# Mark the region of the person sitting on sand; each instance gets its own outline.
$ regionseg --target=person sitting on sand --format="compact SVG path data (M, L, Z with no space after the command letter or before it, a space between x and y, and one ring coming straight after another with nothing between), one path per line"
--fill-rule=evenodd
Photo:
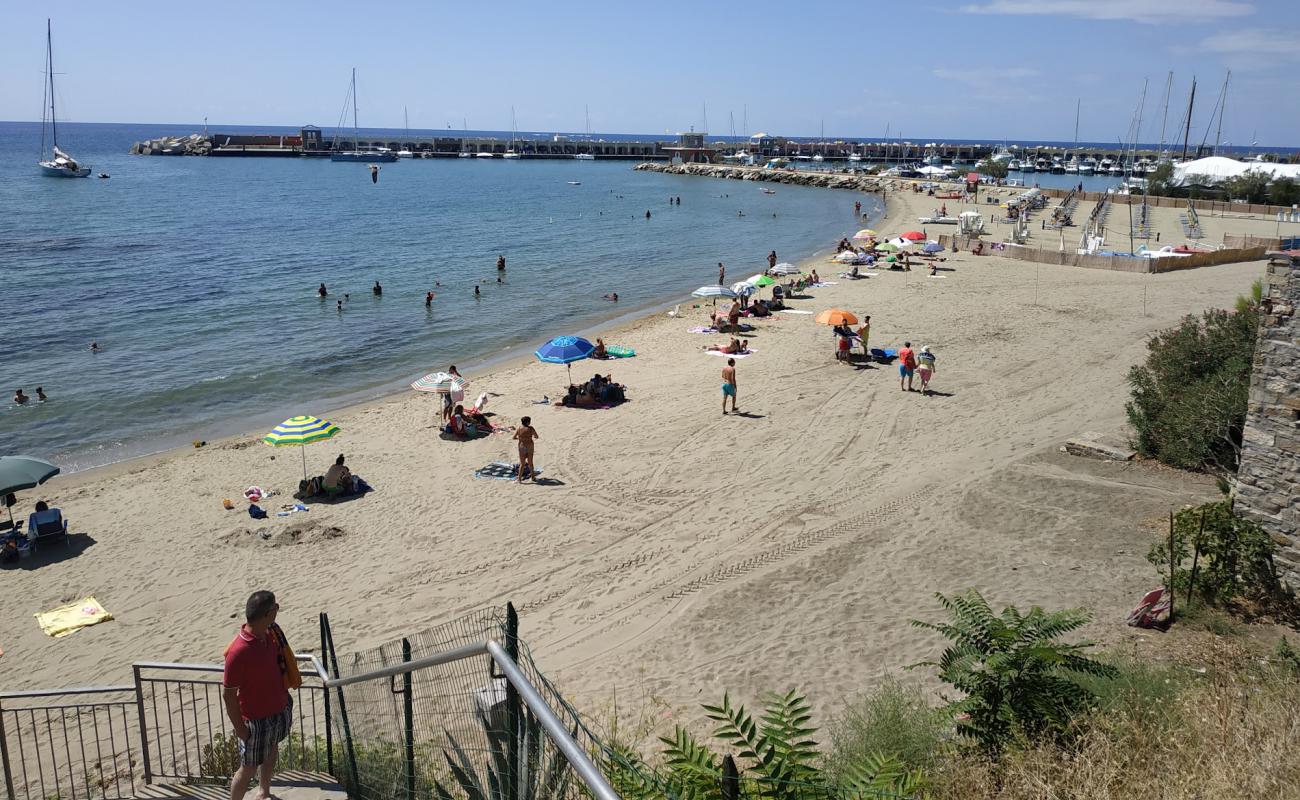
M727 314L727 322L730 327L734 329L739 326L740 308L738 303L733 301L733 302Z
M328 491L335 491L342 490L347 491L352 489L352 475L348 467L344 463L345 459L344 455L340 454L333 465L328 469L322 480L322 487Z
M595 347L592 352L591 357L599 359L606 359L608 356L605 345L601 338L597 338Z
M771 316L771 311L766 300L759 300L750 306L749 312L750 316L759 318Z
M454 408L448 424L445 429L446 432L456 436L468 436L468 425L464 410L463 405L457 404Z
M811 273L810 280L810 284L817 284L821 282L820 278L818 274L814 268Z

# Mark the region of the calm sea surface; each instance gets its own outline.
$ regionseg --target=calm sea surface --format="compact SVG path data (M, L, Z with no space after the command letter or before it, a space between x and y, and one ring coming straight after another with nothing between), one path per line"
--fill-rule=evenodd
M37 172L40 124L0 122L0 294L6 320L0 338L0 454L25 453L52 459L71 471L197 439L208 439L380 394L429 371L481 360L638 309L661 305L715 279L719 260L737 281L761 269L771 248L785 261L807 256L856 231L853 202L868 196L790 186L766 196L752 183L632 172L630 162L421 160L385 165L373 186L366 165L302 159L132 157L126 151L133 140L192 131L188 126L60 125L62 146L111 179L48 179ZM41 385L50 400L19 407L10 403L14 389ZM496 284L496 255L509 259L505 285ZM315 296L321 281L330 289L328 301ZM431 310L423 305L428 290L438 293ZM384 285L382 299L370 293L376 279ZM335 306L345 292L351 296L341 314ZM617 307L600 297L617 291Z

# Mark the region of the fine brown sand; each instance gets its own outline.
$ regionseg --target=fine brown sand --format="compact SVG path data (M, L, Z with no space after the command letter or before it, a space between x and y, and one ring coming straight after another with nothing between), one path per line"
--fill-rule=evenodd
M508 432L471 442L443 441L437 434L438 400L411 392L330 415L344 432L306 451L315 475L339 453L378 490L364 498L258 522L243 512L242 489L252 483L285 493L265 505L274 510L301 478L300 453L261 445L258 433L65 478L23 495L23 514L39 496L63 508L75 532L74 558L56 551L1 572L0 686L11 689L124 682L132 660L218 662L251 590L271 587L282 602L281 622L302 650L314 649L317 611L329 611L343 651L377 644L485 605L513 601L522 611L522 632L541 665L581 709L596 710L616 688L620 696L654 694L676 705L797 686L824 702L869 688L877 677L936 654L937 641L907 623L940 614L932 595L979 587L995 603L1085 606L1098 615L1088 632L1107 641L1127 636L1122 614L1158 580L1144 560L1153 522L1175 506L1214 496L1211 481L1146 465L1093 462L1057 452L1064 439L1087 430L1124 433L1125 371L1144 358L1148 334L1210 306L1228 307L1264 270L1256 262L1146 276L961 255L950 256L941 280L917 270L815 289L795 306L814 312L834 306L872 315L872 345L929 344L939 356L933 398L901 391L894 366L850 367L834 361L832 332L806 315L778 315L748 335L756 354L738 362L741 416L721 415L720 372L726 361L700 350L727 337L689 334L706 312L683 304L683 319L656 315L605 332L605 342L637 348L636 359L576 364L575 377L608 372L628 387L630 402L609 410L580 410L531 404L563 390L565 368L521 360L471 377L470 397L488 390L498 425L532 415L544 485L473 479L472 472L492 460L516 460ZM117 619L57 640L42 635L31 614L93 594ZM881 232L906 231L932 200L897 193ZM820 260L811 264L829 281L842 269ZM728 267L742 277L763 268Z

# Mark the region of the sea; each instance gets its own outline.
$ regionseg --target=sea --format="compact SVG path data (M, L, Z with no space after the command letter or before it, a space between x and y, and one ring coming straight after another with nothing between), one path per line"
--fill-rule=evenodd
M62 123L59 144L106 179L55 179L40 175L41 124L0 122L0 297L5 317L0 343L0 454L27 454L51 460L70 472L225 435L266 429L298 413L325 416L342 406L402 390L411 380L453 364L468 372L499 359L531 351L553 336L586 331L614 318L663 308L716 279L718 262L725 263L729 282L760 272L770 249L791 262L826 250L861 227L852 206L857 199L872 216L882 211L873 197L790 185L764 195L754 183L635 172L630 162L433 159L384 164L374 184L367 166L301 158L142 157L127 154L132 141L195 132L195 126ZM32 396L39 385L49 400L19 406L10 401L16 388ZM564 380L556 367L538 364L539 387ZM497 283L497 255L508 259L503 283Z

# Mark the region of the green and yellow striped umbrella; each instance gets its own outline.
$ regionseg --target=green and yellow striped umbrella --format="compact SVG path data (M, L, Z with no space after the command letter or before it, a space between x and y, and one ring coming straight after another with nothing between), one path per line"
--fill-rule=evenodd
M329 439L339 433L340 429L335 425L316 417L303 415L292 417L279 425L262 439L267 444L278 447L285 446L303 446L313 442ZM304 448L303 457L304 479L307 477L307 473Z

